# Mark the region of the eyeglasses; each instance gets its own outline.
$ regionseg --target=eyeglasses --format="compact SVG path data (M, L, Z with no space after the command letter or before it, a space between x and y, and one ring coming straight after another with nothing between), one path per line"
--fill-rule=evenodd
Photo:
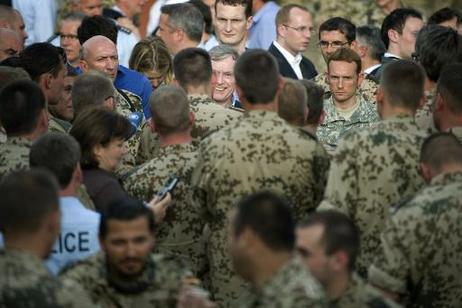
M60 33L60 35L59 33L60 39L64 40L65 39L74 40L78 40L78 36L77 35L69 34L64 34Z
M312 34L314 31L314 29L313 28L309 28L304 26L297 27L293 27L285 24L282 25L288 28L292 29L300 33L304 33L308 32Z
M342 47L348 44L350 44L350 42L335 41L331 42L325 41L320 41L318 44L319 47L323 49L327 49L330 46L335 49L341 48Z

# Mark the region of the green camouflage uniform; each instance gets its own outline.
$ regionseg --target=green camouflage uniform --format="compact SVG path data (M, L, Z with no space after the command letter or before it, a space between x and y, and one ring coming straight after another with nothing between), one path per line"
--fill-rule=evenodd
M350 118L347 121L338 111L334 104L332 96L324 101L325 120L318 127L316 134L319 141L331 147L336 147L339 141L346 133L352 129L359 129L371 126L371 125L379 120L379 116L375 105L366 101L359 95L355 98L359 101L359 105Z
M402 115L384 120L369 128L352 131L343 138L334 154L330 170L324 199L318 209L337 209L351 218L359 228L361 247L357 262L358 273L363 277L367 276L367 269L376 255L380 244L380 233L383 229L388 215L389 208L404 198L411 196L425 184L419 170L419 162L420 148L426 134L417 127L412 117Z
M365 77L363 81L360 85L357 90L359 94L361 94L367 102L376 103L376 95L379 85L373 80ZM331 92L328 80L327 72L318 74L315 78L311 79L325 90L325 97L328 98L331 96Z
M425 103L423 107L418 109L416 113L415 118L417 124L421 129L430 133L434 133L437 132L434 124L432 107L433 103L436 93L436 88L425 92Z
M177 302L180 289L186 280L192 276L190 272L184 268L183 264L171 258L152 254L141 276L134 281L128 282L117 279L110 274L107 270L107 266L104 255L100 253L79 262L68 268L63 271L60 278L65 282L72 282L81 286L95 303L102 307L127 307L146 308L159 307L166 308L170 307L175 308Z
M206 209L209 216L210 238L208 245L208 255L210 267L211 290L219 304L224 307L233 307L233 300L237 299L239 292L243 290L243 282L234 273L227 251L227 216L241 198L251 193L266 189L281 193L294 205L294 214L297 220L301 220L316 208L322 198L329 162L325 150L316 140L300 129L293 128L274 112L260 111L251 111L244 114L240 121L233 125L222 129L206 138L201 142L198 166L193 177L193 184L195 188L195 197L201 208Z
M4 144L6 142L7 138L6 132L5 131L3 127L1 125L0 128L0 144Z
M385 297L380 291L368 284L356 274L353 274L348 285L348 287L342 295L338 298L334 300L329 300L329 307L332 308L396 308L401 307L401 306L393 302Z
M85 294L77 285L70 283L63 284L57 279L51 276L41 259L31 254L17 250L0 250L0 267L2 270L0 277L0 307L27 307L31 308L56 307L93 307L90 300Z
M299 257L293 257L277 272L265 284L261 291L252 290L250 295L241 298L238 307L245 308L296 308L319 307L327 307L324 293L320 285L306 269Z
M370 269L370 281L375 285L386 290L404 295L407 300L407 307L462 307L462 259L460 254L462 250L462 171L450 173L440 174L432 179L430 184L409 200L396 207L387 223L381 238L381 246Z
M18 170L29 169L29 155L32 142L27 139L20 137L8 137L6 142L0 146L0 179L12 172Z
M189 143L168 146L160 148L158 156L142 165L124 181L124 188L129 194L138 199L148 202L165 186L171 176L179 177L179 181L172 193L173 201L167 212L166 217L156 232L156 242L155 251L165 255L174 255L191 263L189 267L196 275L203 271L205 254L203 243L201 238L204 225L204 220L199 209L191 202L192 198L191 177L193 170L197 163L198 157L197 146Z

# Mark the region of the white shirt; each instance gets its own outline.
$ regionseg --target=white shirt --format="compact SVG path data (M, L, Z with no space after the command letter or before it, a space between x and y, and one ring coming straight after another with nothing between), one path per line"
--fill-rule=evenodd
M295 56L294 56L288 51L275 41L273 41L274 46L278 49L291 66L295 73L298 79L303 79L303 76L300 67L300 63L302 59L302 55L299 53Z
M383 57L388 58L395 58L402 59L400 56L387 52L386 52Z
M380 63L375 65L374 65L364 70L364 72L365 74L369 74L377 68L381 66L382 64Z

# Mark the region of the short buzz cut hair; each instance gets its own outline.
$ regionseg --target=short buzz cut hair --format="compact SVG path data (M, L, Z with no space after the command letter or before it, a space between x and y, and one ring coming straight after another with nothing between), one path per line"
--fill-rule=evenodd
M305 116L305 112L307 108L307 98L306 91L303 85L297 80L290 79L286 79L284 84L279 94L279 98L278 111L279 116L288 122L292 125L301 127L304 126L306 121Z
M316 84L314 81L304 79L299 81L305 88L307 95L308 117L307 115L306 124L311 125L319 125L321 117L323 111L324 97L324 90L321 86Z
M185 132L189 127L189 119L190 109L187 95L183 89L179 87L170 85L166 85L160 87L153 92L150 99L150 108L156 131L158 131L160 135L165 135L177 132Z
M114 96L116 90L115 89L112 80L101 73L96 71L90 71L80 75L74 80L72 95L72 100L76 116L87 108L101 106L109 97Z
M437 85L437 93L439 93L445 102L448 107L450 111L456 114L462 114L462 63L454 63L444 67L440 75Z
M62 190L70 184L73 174L76 169L81 157L80 147L77 141L71 136L66 134L49 132L41 137L33 143L30 152L29 159L31 167L39 167L44 168L52 172L57 179Z
M339 251L345 251L349 257L348 268L350 272L354 271L357 256L359 252L360 243L359 230L352 220L345 215L336 211L330 210L312 213L307 219L300 223L297 227L301 229L312 227L320 224L323 228L323 233L321 237L320 243L324 248L325 254L329 256Z
M8 84L15 81L20 80L31 80L30 77L26 71L20 67L0 66L0 91Z
M390 104L393 106L400 106L415 111L418 107L424 92L424 86L425 74L421 66L413 62L406 60L397 60L385 65L380 80L380 87L383 88L385 96Z
M329 66L330 62L335 61L339 61L351 63L355 63L356 65L356 73L359 75L361 72L362 68L361 59L359 55L353 50L351 48L343 47L337 50L332 54L328 57L327 65L329 71Z
M281 7L278 12L275 19L276 29L279 25L283 24L287 24L290 20L290 14L292 9L297 8L303 11L310 13L308 9L305 7L301 5L297 4L288 4Z
M10 234L26 234L35 232L40 228L45 218L51 213L59 211L59 188L55 178L50 172L42 169L33 169L31 170L23 170L14 172L4 177L0 183L0 192L2 200L0 208L0 225L6 237Z
M64 49L51 45L53 44L42 42L44 43L35 43L26 47L20 55L21 61L23 67L34 81L38 82L41 75L47 73L51 73L55 77L56 77L67 61Z
M176 54L173 60L173 69L175 78L183 89L187 90L188 86L197 86L210 83L212 74L212 68L210 56L205 50L198 48L186 48Z
M242 91L246 100L251 104L264 104L271 103L274 99L278 90L280 77L278 65L274 57L266 51L258 49L250 50L241 55L235 65L234 70L236 84Z
M320 38L321 32L326 31L330 32L331 31L338 31L344 35L345 35L346 40L350 43L354 41L356 37L356 26L350 21L344 18L340 17L334 17L327 20L320 25L319 30L319 40Z
M245 17L248 18L251 16L252 16L252 0L216 0L214 8L216 13L217 8L217 4L220 3L226 6L243 6L245 9Z
M253 230L262 241L270 248L275 251L293 251L295 243L295 221L292 212L292 207L282 198L273 192L265 191L261 191L250 195L244 198L238 203L236 212L232 222L234 232L233 236L237 237L247 228Z
M451 165L457 165L462 166L462 144L454 134L447 132L438 132L428 137L422 144L420 155L420 162L428 166L436 172L441 172L444 166Z
M407 19L412 17L419 19L423 19L422 15L416 10L411 8L398 8L393 11L387 15L383 21L381 28L381 37L387 49L389 47L390 39L389 41L388 30L394 30L401 34L402 34Z
M204 17L200 11L197 7L190 3L178 3L174 4L165 5L161 7L161 13L169 16L168 21L169 25L174 28L182 29L186 34L189 39L195 42L199 43L201 40L204 27L205 24Z

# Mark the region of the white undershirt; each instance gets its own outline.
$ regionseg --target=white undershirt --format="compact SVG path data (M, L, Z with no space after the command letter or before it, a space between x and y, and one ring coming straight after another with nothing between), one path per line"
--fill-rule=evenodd
M285 49L279 44L275 41L273 41L274 46L277 48L288 62L294 71L298 79L303 79L303 76L300 67L300 63L302 59L302 55L299 53L294 57L290 52Z

